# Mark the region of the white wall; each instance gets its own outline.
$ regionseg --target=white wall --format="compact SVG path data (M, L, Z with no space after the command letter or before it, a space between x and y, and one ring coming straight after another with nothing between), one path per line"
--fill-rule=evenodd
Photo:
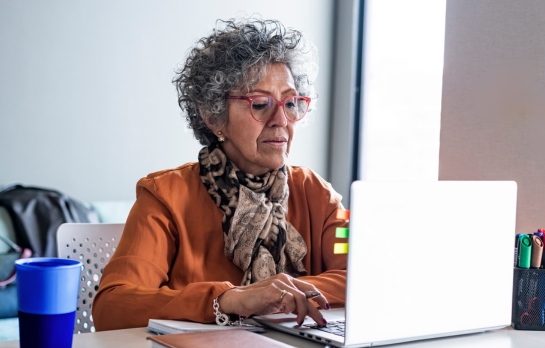
M55 188L83 201L133 199L136 180L152 172L196 160L200 146L186 126L178 108L175 89L171 82L175 68L195 40L210 33L216 20L258 13L264 18L280 19L285 25L306 32L318 47L320 59L320 72L316 87L320 97L317 110L308 126L298 130L288 163L307 166L326 177L327 163L333 10L333 0L279 0L272 2L249 0L150 1L138 0L94 1L72 0L30 1L21 2L0 0L0 184L16 181L24 184Z
M447 12L439 177L448 180L515 180L518 184L517 233L530 233L545 226L545 144L545 2L540 0L513 1L509 0L448 0Z

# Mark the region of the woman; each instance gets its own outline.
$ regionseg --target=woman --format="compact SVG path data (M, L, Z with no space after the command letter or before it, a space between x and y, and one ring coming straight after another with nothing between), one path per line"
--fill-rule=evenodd
M310 107L316 68L314 47L298 31L285 29L281 23L273 21L224 21L225 26L199 41L174 81L179 92L179 103L197 139L205 146L199 153L198 162L148 175L137 183L137 199L128 218L119 246L105 269L93 307L93 316L97 331L146 326L149 319L175 319L224 324L249 315L279 312L296 313L298 324L308 315L320 325L327 324L317 307L328 309L332 306L344 306L346 256L334 254L335 228L345 223L336 219L336 210L342 208L341 197L323 179L309 169L285 165L296 125L305 115Z

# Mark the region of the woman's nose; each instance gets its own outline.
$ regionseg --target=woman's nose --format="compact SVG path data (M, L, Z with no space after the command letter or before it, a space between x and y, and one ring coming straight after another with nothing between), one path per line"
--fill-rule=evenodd
M267 125L270 127L284 127L286 126L288 121L283 109L280 105L277 105L275 111L269 120Z

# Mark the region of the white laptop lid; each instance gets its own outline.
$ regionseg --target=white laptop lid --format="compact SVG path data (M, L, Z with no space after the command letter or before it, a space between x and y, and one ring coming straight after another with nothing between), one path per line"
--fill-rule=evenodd
M513 255L516 215L517 187L515 182L485 181L390 182L359 182L352 183L351 192L345 345L382 344L445 336L510 325L513 269Z

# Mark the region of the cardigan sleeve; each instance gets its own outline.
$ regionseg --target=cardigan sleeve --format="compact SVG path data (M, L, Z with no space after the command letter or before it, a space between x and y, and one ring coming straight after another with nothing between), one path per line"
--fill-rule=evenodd
M93 318L97 331L147 326L149 318L188 320L199 322L213 322L212 300L234 286L229 282L199 282L191 283L180 289L172 289L168 287L169 271L176 257L178 241L177 232L170 213L156 193L148 190L154 186L153 179L144 178L137 184L137 199L128 217L121 240L112 258L105 268L98 292L93 304Z

